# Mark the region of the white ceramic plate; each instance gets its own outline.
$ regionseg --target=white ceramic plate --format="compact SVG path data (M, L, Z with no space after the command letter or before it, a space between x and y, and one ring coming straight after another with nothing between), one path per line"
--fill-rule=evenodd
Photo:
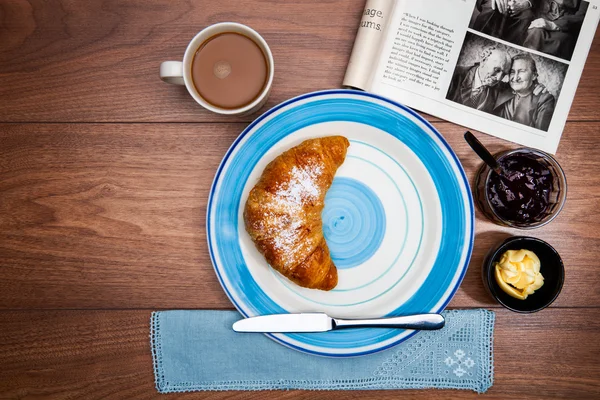
M473 241L473 205L467 180L458 159L438 132L412 110L383 98L362 92L343 90L334 90L307 94L288 101L272 109L253 122L231 146L217 172L209 199L207 221L208 245L215 270L227 295L244 316L291 312L323 311L334 317L358 318L391 316L424 312L439 312L448 304L461 282L468 265ZM351 140L347 156L327 194L323 214L324 233L339 273L338 285L330 292L299 287L269 267L245 231L242 214L248 194L269 162L284 151L307 139L341 134ZM414 331L387 329L355 329L314 334L268 334L272 338L293 348L314 354L332 356L355 356L381 350L406 340Z

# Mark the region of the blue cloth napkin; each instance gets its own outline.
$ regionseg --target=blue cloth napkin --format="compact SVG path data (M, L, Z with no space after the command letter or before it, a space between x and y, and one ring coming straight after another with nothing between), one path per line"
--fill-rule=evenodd
M161 393L207 390L268 390L279 389L342 390L439 388L466 389L484 393L493 383L493 331L495 315L492 311L476 310L445 310L446 326L439 331L423 331L399 345L383 351L365 356L346 358L318 357L287 348L262 334L234 332L231 327L242 316L236 311L187 310L154 312L151 318L151 340L156 388Z

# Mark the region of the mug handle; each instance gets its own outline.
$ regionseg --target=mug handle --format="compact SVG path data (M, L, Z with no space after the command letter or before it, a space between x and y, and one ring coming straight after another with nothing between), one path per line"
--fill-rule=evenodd
M161 63L159 73L160 77L164 82L174 84L181 85L185 85L183 77L183 63L179 61L166 61Z

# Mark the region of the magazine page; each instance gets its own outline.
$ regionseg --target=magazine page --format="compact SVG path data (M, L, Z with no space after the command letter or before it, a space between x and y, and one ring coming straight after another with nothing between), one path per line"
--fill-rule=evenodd
M384 39L388 33L389 23L392 17L397 0L367 0L364 8L351 55L343 82L343 86L364 90L369 90L368 86L380 56Z
M415 2L400 0L389 24L389 29L381 49L379 61L373 73L369 87L371 91L387 95L397 93L399 88L409 93L417 93L424 98L437 98L448 84L458 57L475 0L422 0ZM394 98L398 96L388 96Z
M564 126L599 19L598 0L589 1L579 0L424 0L414 3L403 1L403 7L397 7L389 25L397 30L390 30L383 43L379 62L369 86L370 90L441 118L508 140L552 153L556 152Z

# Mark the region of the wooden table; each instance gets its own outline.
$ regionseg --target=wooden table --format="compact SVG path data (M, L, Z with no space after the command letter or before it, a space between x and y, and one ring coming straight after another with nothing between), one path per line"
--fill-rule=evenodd
M304 92L340 87L364 2L341 0L281 1L265 0L176 2L165 0L142 1L2 0L0 4L0 398L160 398L154 387L148 332L150 311L161 309L233 309L217 281L208 255L205 230L206 199L217 166L231 143L252 118L225 118L202 110L182 89L164 84L157 78L160 61L180 59L189 39L206 25L228 19L248 24L262 33L271 46L277 66L269 107ZM563 255L567 278L561 295L550 308L532 315L518 315L501 308L484 291L479 273L484 253L499 239L524 232L496 227L477 212L475 250L465 280L451 303L451 308L486 308L496 310L494 385L483 398L600 398L600 379L600 36L596 35L557 155L568 176L569 192L565 208L552 224L528 233L550 242ZM211 392L213 398L407 398L474 398L472 391L420 391L392 392ZM462 127L427 116L453 146L471 180L479 163L462 139ZM495 152L515 145L486 135L481 140ZM181 397L200 398L210 394L192 393Z

